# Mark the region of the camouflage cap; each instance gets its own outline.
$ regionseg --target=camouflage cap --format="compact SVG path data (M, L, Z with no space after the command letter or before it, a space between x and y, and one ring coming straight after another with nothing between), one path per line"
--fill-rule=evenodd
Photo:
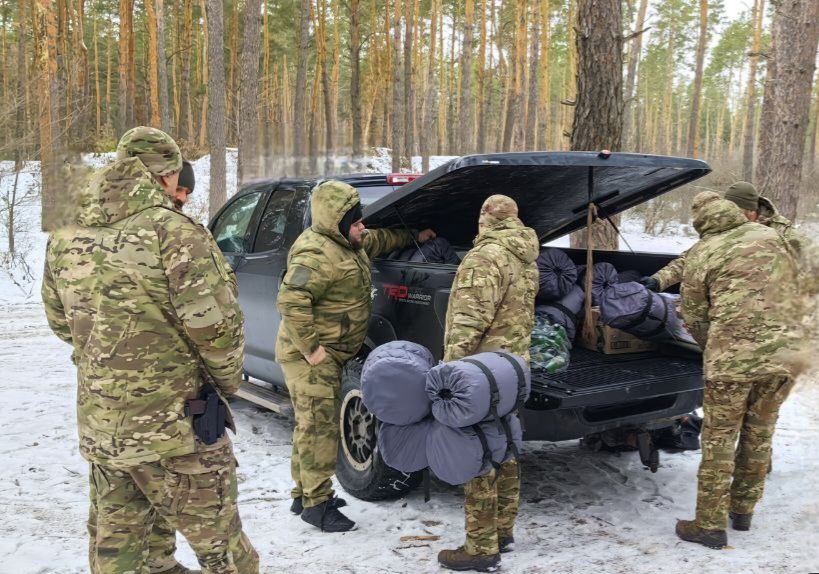
M182 167L182 155L178 146L172 137L158 129L145 126L138 126L126 132L119 141L116 158L119 160L131 157L138 157L146 167L150 173L159 176L165 176L179 171Z
M484 202L481 208L479 220L479 224L487 226L491 226L498 222L511 217L517 217L518 213L518 207L515 201L509 197L504 195L496 194L487 198Z
M702 208L705 204L712 202L712 201L722 199L719 193L712 191L704 191L699 193L693 198L692 203L691 209L695 212Z
M742 209L754 211L758 209L760 195L754 186L750 183L742 181L738 181L729 187L725 193L724 198L733 202Z

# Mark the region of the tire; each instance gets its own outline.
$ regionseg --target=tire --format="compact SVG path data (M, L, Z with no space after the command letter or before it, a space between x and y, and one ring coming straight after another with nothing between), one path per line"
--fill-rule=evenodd
M340 433L336 472L339 482L346 492L359 499L369 501L397 498L411 491L421 483L422 472L406 473L393 469L385 464L377 449L377 422L373 415L368 412L361 399L360 382L362 362L354 358L345 367L343 372L339 416Z

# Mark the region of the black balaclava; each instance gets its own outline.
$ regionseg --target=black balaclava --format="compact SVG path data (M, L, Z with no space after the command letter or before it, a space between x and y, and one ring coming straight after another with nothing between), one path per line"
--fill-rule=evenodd
M182 168L179 177L178 186L189 188L190 192L194 192L195 182L195 174L191 163L187 160L183 160Z
M345 213L338 225L339 231L344 238L349 240L349 233L351 228L354 223L362 219L363 215L362 209L360 203L357 203Z

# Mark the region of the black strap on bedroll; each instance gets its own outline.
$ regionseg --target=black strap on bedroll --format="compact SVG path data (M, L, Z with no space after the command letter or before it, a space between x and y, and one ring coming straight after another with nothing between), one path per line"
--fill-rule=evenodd
M569 309L563 305L558 302L551 302L547 305L557 309L562 312L571 320L573 324L577 325L579 319L576 313L573 312ZM552 318L553 322L557 322L553 317Z
M424 496L424 501L428 503L431 497L430 492L430 473L429 468L425 468L422 472L422 477Z
M635 318L629 321L619 329L624 331L628 331L638 325L643 323L648 317L660 321L657 327L643 336L646 338L653 337L663 332L666 328L669 313L668 302L663 296L655 295L662 300L664 312L662 318L651 315L651 310L653 306L655 296L650 290L646 290L648 297L645 305L640 314Z
M497 478L500 467L500 464L494 461L486 436L483 430L478 424L475 424L471 427L479 439L483 450L482 465L490 464L496 472L495 479Z
M498 385L493 373L491 371L486 365L479 361L471 358L467 358L462 361L475 365L480 369L487 379L490 387L490 399L489 414L493 416L495 419L499 419L497 409L500 399Z
M502 357L511 363L516 373L518 390L516 402L513 412L517 412L523 405L526 399L526 389L525 372L515 357L507 353L501 352L496 352L496 354ZM519 458L519 451L513 437L507 416L501 419L500 423L506 435L507 441L507 453L510 449L517 461Z

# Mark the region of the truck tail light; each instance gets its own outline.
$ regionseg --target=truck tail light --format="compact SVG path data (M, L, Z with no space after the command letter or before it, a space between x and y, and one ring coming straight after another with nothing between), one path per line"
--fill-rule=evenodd
M398 186L406 184L416 179L423 174L414 174L394 173L387 175L387 183L390 185Z

